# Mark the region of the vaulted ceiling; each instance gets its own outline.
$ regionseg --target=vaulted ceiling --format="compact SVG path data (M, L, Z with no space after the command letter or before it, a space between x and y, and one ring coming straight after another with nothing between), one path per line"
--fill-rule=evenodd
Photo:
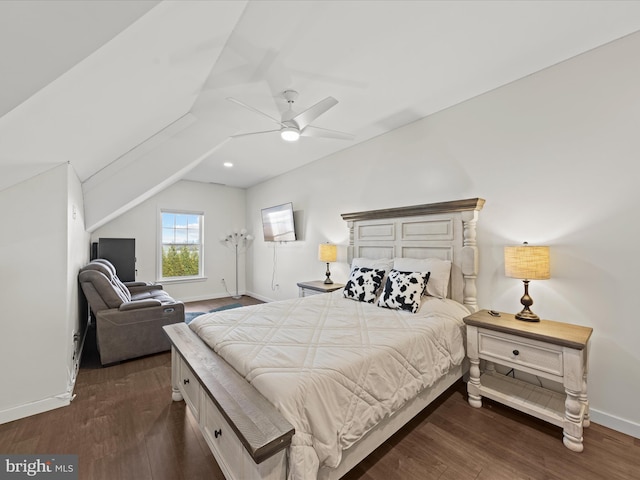
M640 30L640 2L618 1L290 1L147 1L77 0L7 1L0 2L0 56L3 66L0 81L0 189L4 189L63 162L70 162L83 184L87 229L94 229L174 182L183 179L246 187L336 152ZM288 107L281 93L290 88L300 93L292 109L300 111L331 95L340 102L313 122L315 126L354 134L353 140L304 137L295 143L286 143L275 133L232 138L234 134L280 128L268 116L278 118ZM230 96L268 115L261 115L228 100Z

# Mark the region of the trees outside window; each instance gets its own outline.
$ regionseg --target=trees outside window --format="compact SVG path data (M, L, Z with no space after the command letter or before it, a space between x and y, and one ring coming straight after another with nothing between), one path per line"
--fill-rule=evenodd
M161 211L161 263L162 279L198 278L203 276L203 225L204 217L202 213L171 211Z

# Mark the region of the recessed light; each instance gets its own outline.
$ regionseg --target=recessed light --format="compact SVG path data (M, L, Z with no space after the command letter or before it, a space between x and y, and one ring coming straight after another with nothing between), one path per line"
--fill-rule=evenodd
M229 168L233 167L233 163L229 162L224 162L224 164L223 165L228 168Z

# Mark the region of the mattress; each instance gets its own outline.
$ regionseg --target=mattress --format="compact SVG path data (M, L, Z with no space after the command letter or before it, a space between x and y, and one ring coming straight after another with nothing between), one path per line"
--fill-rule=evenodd
M379 422L392 414L454 366L461 364L465 356L463 317L470 313L466 307L451 300L425 297L420 310L414 314L343 298L341 290L333 293L273 302L200 316L190 323L190 328L270 401L295 428L289 458L291 479L316 478L320 466L336 467L340 463L342 452L360 439Z

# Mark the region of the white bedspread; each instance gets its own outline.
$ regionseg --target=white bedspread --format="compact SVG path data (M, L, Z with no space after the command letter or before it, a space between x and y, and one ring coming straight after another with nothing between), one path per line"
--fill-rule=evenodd
M462 330L462 318L469 313L465 307L453 301L427 297L418 313L401 312L343 298L342 291L333 293L275 302L219 312L198 317L189 325L211 348L228 362L274 405L295 428L290 457L290 479L316 478L319 466L336 467L341 459L342 451L358 440L383 418L390 415L423 389L430 386L453 366L461 363L465 354Z

